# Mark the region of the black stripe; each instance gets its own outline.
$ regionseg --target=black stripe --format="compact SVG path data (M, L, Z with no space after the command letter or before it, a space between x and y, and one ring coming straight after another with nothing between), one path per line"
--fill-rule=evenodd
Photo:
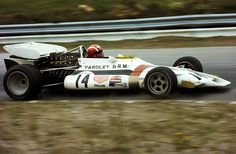
M196 75L192 73L189 73L199 80L201 80L201 78Z
M82 70L78 70L74 72L73 71L72 75L75 75L85 71L89 71L94 73L96 75L129 75L133 72L130 70L102 70L104 71L98 70L86 70L80 71Z

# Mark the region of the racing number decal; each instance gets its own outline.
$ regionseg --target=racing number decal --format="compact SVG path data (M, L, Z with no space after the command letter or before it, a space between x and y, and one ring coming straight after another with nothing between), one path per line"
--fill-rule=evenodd
M88 74L83 77L81 76L84 76L81 74L77 77L76 84L76 88L79 88L80 79L82 77L82 80L82 81L80 82L85 84L85 88L88 88L88 86L89 74Z
M87 74L83 79L81 83L84 83L85 84L85 88L88 88L88 86L89 74Z
M79 75L76 81L76 88L80 87L78 85L79 80L81 76L82 75Z

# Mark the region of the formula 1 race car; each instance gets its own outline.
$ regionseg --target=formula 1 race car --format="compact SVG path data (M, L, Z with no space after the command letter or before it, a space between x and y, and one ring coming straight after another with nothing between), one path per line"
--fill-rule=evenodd
M120 55L113 57L112 56L100 58L88 58L86 48L82 45L70 50L68 50L62 46L40 43L31 42L29 43L25 43L9 45L4 46L4 49L10 53L10 58L4 59L7 71L4 77L4 88L7 94L12 98L16 100L26 100L33 99L40 93L41 89L58 85L64 85L65 89L81 90L90 89L125 89L140 88L145 90L149 94L155 96L165 96L175 91L179 87L189 88L202 87L220 87L229 85L231 83L219 77L203 73L202 65L199 60L193 57L183 57L177 60L172 67L168 66L160 66L149 63L137 57Z

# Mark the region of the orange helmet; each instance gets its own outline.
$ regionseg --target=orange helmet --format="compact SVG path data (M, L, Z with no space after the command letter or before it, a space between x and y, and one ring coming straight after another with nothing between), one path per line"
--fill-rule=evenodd
M88 58L99 58L104 57L103 50L101 47L102 46L96 45L92 45L88 47L87 52Z

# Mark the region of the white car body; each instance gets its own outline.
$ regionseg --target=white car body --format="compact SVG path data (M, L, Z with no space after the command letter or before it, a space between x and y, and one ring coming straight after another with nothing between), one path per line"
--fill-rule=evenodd
M19 56L17 57L22 57L30 59L38 59L42 57L46 57L50 55L50 53L63 53L67 52L67 49L64 47L56 45L41 43L33 42L29 42L27 43L18 44L10 45L5 45L3 48L7 51L12 55Z
M162 67L160 66L154 65L143 60L137 57L131 57L127 56L127 57L121 55L116 57L100 58L83 58L79 59L79 64L82 66L76 70L73 74L67 76L64 81L64 85L66 89L97 89L101 88L105 89L114 88L122 88L127 89L131 86L135 86L140 88L144 88L144 80L147 73L152 69L158 67ZM190 69L174 67L164 66L171 69L176 75L178 83L178 86L187 88L202 87L218 87L225 86L230 84L230 82L223 79L219 77L200 72L194 71ZM87 86L82 82L83 78L88 75L89 77ZM111 86L112 79L116 77L118 83ZM77 78L80 76L80 79Z

